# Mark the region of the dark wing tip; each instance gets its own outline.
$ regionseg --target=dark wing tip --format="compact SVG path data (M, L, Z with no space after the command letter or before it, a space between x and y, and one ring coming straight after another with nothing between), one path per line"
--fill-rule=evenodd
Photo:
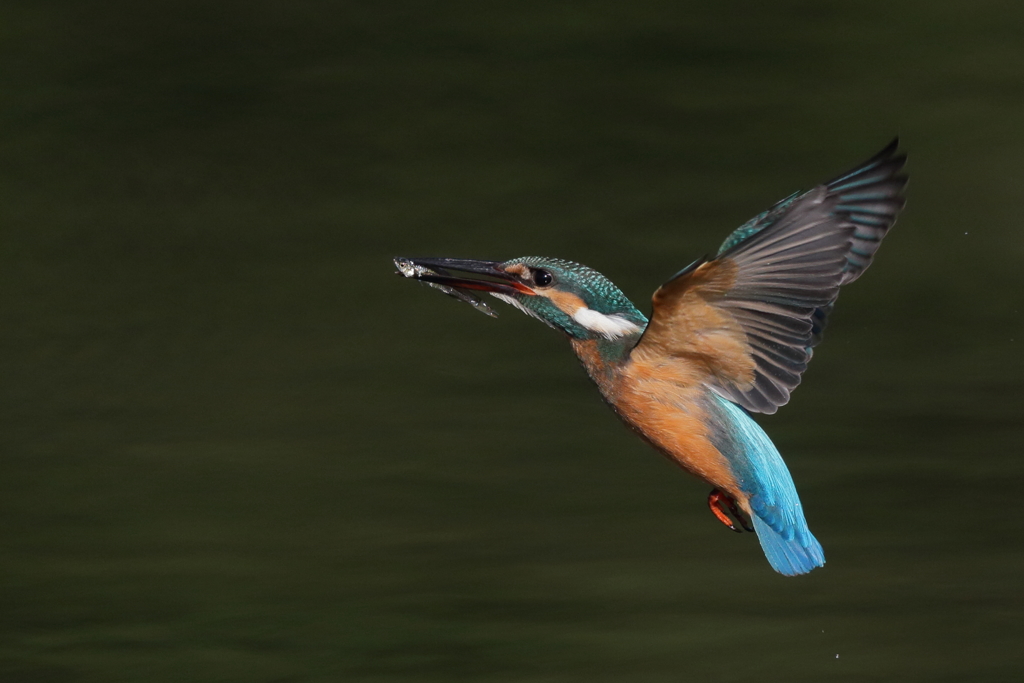
M844 284L857 279L870 265L881 241L895 222L906 201L903 193L909 177L903 172L908 156L898 151L899 140L897 136L881 151L863 163L827 183L829 195L837 198L836 211L846 221L855 227L851 240L843 281Z

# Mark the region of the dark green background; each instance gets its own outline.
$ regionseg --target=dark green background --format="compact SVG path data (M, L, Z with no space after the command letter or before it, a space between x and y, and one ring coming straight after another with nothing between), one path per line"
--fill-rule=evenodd
M1021 265L1024 254L1024 4L1007 2L539 3L5 2L0 14L0 672L3 681L1019 681L1024 673L1024 490ZM705 509L706 486L683 475L617 424L556 334L505 306L497 322L392 274L392 255L442 255L503 259L532 253L572 258L604 271L645 309L655 286L775 200L837 174L873 153L898 132L910 154L909 206L867 276L844 293L827 337L789 407L761 421L787 458L829 565L802 579L772 573L752 536L726 532Z

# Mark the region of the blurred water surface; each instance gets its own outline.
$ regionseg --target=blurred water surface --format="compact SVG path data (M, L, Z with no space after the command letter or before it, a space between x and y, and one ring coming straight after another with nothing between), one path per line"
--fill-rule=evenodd
M0 29L0 383L0 675L10 681L864 681L1021 680L1024 553L1020 215L1024 215L1024 7L1010 3L771 3L755 6L653 2L574 4L525 3L129 2L8 2ZM867 276L844 292L826 339L789 407L761 420L792 468L828 566L798 580L774 575L752 537L729 534L705 510L706 487L680 473L616 423L557 335L507 307L496 322L390 273L396 254L505 258L535 253L575 259L603 271L645 309L655 286L777 199L830 177L872 154L899 131L911 156L908 208Z

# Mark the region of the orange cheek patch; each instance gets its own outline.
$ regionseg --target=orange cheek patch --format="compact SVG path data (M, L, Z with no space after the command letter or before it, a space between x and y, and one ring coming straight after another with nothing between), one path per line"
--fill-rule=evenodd
M587 307L585 303L579 296L571 293L553 290L549 292L539 292L537 293L548 298L561 310L571 317L581 308Z

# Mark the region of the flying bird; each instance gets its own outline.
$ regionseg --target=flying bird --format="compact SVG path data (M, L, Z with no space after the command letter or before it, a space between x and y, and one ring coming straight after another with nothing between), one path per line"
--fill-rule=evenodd
M477 294L485 292L562 332L607 403L642 439L687 471L713 486L707 505L718 520L734 531L754 531L771 566L784 576L802 575L825 563L823 548L810 531L792 478L777 448L750 414L777 412L800 382L842 286L856 280L872 262L877 249L903 207L905 154L899 153L897 140L852 170L810 190L787 197L731 233L714 257L701 258L679 271L654 293L650 320L607 277L584 265L559 258L527 256L501 262L445 258L395 258L399 274L422 281L491 315L496 314Z

